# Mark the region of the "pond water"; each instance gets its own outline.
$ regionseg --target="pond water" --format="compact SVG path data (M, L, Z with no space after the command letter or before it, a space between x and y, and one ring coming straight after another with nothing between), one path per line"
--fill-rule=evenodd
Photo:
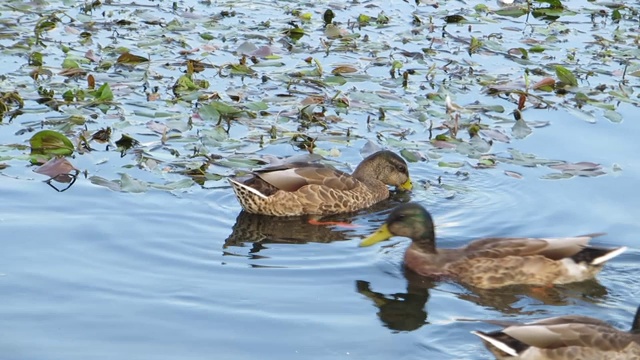
M398 2L340 4L329 2L250 2L180 3L174 12L169 2L145 2L136 6L116 1L84 13L72 2L39 2L28 5L10 1L0 7L4 36L0 40L3 92L17 90L25 99L25 113L0 123L0 165L0 252L0 288L2 292L0 343L1 359L310 359L491 359L490 354L470 331L495 329L493 325L471 320L504 319L522 321L564 314L582 314L598 317L626 329L639 301L637 236L640 232L637 187L639 180L637 101L633 35L637 37L637 2L619 10L624 17L618 25L611 20L613 8L584 1L566 2L566 12L556 20L474 13L479 1L425 1L421 4ZM352 64L360 72L345 84L325 87L326 95L348 94L352 102L348 114L327 102L327 112L343 118L326 129L311 126L305 134L318 137L317 150L346 170L358 163L371 142L397 151L406 150L430 159L408 163L416 189L354 214L331 217L352 222L355 228L311 226L302 219L276 219L244 215L224 177L243 167L239 159L271 154L286 156L305 153L289 141L298 128L296 119L283 114L297 107L309 90L301 85L293 100L276 101L274 94L288 91L285 74L305 68L307 55L319 59L327 73L337 64ZM403 273L401 262L408 240L400 238L369 248L358 248L357 243L380 225L393 206L410 199L424 204L434 215L440 247L457 247L479 236L567 236L606 231L593 242L602 246L628 246L630 250L608 263L597 280L555 287L542 293L525 287L482 291L451 282L435 282ZM122 17L141 23L140 28L117 28L119 40L133 52L156 59L150 70L163 75L150 85L162 85L163 102L147 102L140 84L146 70L98 71L92 64L98 82L111 81L118 104L105 113L89 107L68 106L58 111L37 103L37 91L11 22L33 27L39 16L58 9L80 20L84 27L64 20L49 36L84 54L83 45L114 61L117 57L101 47L113 44L113 30L101 23ZM238 60L233 51L244 41L276 45L284 69L258 70L273 79L262 85L259 78L220 77L212 69L202 74L229 104L228 93L268 103L271 116L233 121L228 138L212 122L195 118L195 127L161 146L158 133L150 127L148 113L170 113L157 120L173 129L198 112L183 103L170 101L171 85L186 68L168 63L182 61L177 48L218 47L195 55L217 65ZM75 140L85 125L91 132L109 126L114 129L113 142L125 132L139 140L145 153L121 152L93 143L94 151L74 154L69 160L84 173L66 192L55 192L29 164L28 151L10 144L27 144L36 130L54 129ZM533 93L554 105L547 109L531 100L522 116L533 124L531 134L520 138L511 134L517 97L487 95L482 78L490 85L522 79L523 68L547 68L549 78L557 76L545 64L563 64L579 75L579 88L564 95ZM483 141L494 140L489 151L439 149L430 142L429 122L433 122L433 136L447 131L437 126L450 120L443 95L431 104L424 102L430 92L449 95L457 105L501 105L505 112L461 111L460 121L487 124ZM145 186L145 191L113 191L96 179L121 179L122 172L146 184L175 184L187 177L173 170L189 162L183 157L170 158L168 147L187 154L198 136L209 152L218 154L229 163L213 163L204 186L193 183L165 190ZM322 13L333 7L337 20L348 32L368 34L372 41L362 49L324 53L319 40L324 37ZM389 79L389 65L362 70L374 50L387 61L394 56L418 72L405 90L400 79ZM280 38L294 8L312 14L311 23L301 23L307 34L288 53ZM548 166L582 162L600 164L601 175L571 176ZM504 55L504 50L529 46L534 40L549 48L525 63ZM390 27L347 28L362 12L377 17L382 10L392 20ZM59 72L64 54L49 38L49 47L40 49ZM469 56L468 44L451 36L483 38L486 51ZM432 45L437 52L418 60L399 55L399 50L419 51ZM451 35L442 36L445 15L463 14L470 23L446 25ZM259 148L257 134L277 125L278 138ZM72 126L52 122L74 113L88 118L87 124ZM95 43L79 43L76 28L92 30ZM426 22L432 17L434 32L425 25L418 36L413 15ZM67 83L56 74L45 86L62 90ZM158 18L166 23L178 19L181 26L149 27ZM586 93L592 100L578 106L575 93ZM486 169L474 167L489 156L496 164ZM500 142L491 130L510 136L510 143ZM377 120L379 107L387 109L387 120ZM541 160L514 161L519 153ZM628 63L627 82L621 83L625 58ZM593 22L591 13L603 11L607 16ZM467 146L472 142L464 129L459 136ZM213 40L198 38L203 31L216 34ZM271 20L269 30L251 26ZM235 16L216 18L222 11L235 11ZM488 33L503 35L493 46ZM595 94L596 85L605 84L609 90ZM156 41L160 36L174 37L165 44ZM628 92L625 102L613 91ZM597 57L594 46L609 54ZM573 51L579 60L566 60Z

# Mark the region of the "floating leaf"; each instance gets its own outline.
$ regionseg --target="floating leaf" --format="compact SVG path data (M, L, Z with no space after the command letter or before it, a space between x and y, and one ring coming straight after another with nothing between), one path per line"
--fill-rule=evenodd
M532 133L532 129L528 126L524 119L520 118L519 118L513 126L511 130L513 135L516 139L522 139L526 137Z
M54 157L48 161L44 164L35 169L34 168L34 172L48 176L54 178L62 174L68 174L72 172L77 172L77 170L66 158L62 157Z
M42 130L32 136L30 140L31 154L54 155L58 155L67 156L72 154L74 150L74 144L64 135L52 130Z
M522 179L523 178L522 174L514 171L510 171L506 170L504 171L505 175L518 179Z
M342 65L344 66L337 66L337 67L333 69L331 73L334 75L338 75L348 73L354 73L358 71L355 67L346 65Z
M101 87L94 91L90 91L89 94L90 94L96 98L96 100L101 101L112 101L114 97L112 92L108 83L104 83Z
M137 193L141 193L146 192L148 188L148 184L146 182L133 178L127 174L123 173L120 180L120 190L123 192Z
M185 178L187 179L182 179L178 181L166 183L167 184L159 184L149 183L148 186L155 189L171 191L176 190L189 188L195 184L194 180L190 178ZM207 177L208 179L211 177Z
M571 172L574 171L595 171L601 169L601 165L596 163L588 162L578 162L576 163L567 163L552 165L549 166L550 168L558 170Z
M482 41L477 38L472 36L471 38L470 47L468 53L471 54L476 53L479 48L483 45Z
M117 192L121 191L121 187L119 183L120 182L110 180L97 176L91 176L90 178L89 176L89 181L93 184L105 187L113 191L117 191Z
M605 118L606 118L612 122L617 123L621 122L623 119L622 115L619 113L615 111L611 110L606 110L604 113Z
M242 64L232 64L230 65L231 69L231 73L237 75L250 75L255 73L255 70L251 69L249 66Z
M416 162L423 161L427 159L424 155L417 151L414 151L406 149L401 149L400 153L404 159L405 159L409 162Z
M123 134L120 139L115 142L116 146L123 152L131 148L139 145L139 141L138 141L132 137L125 134Z
M119 64L137 64L150 61L147 58L129 53L128 52L120 55L116 61Z
M571 178L575 175L573 175L569 173L550 173L552 174L547 174L540 177L540 179L557 180L562 179L566 179Z
M456 23L465 22L467 21L463 16L459 15L455 14L457 15L451 15L445 16L444 20L445 20L446 23Z
M553 78L547 77L533 84L532 89L536 90L547 91L551 91L554 89L555 85L555 81Z
M63 60L62 67L64 69L76 69L80 68L80 65L74 60L66 58L66 59Z
M577 80L573 73L571 71L560 65L557 65L555 68L556 74L559 80L566 84L567 84L571 86L577 86L578 84Z
M561 0L534 0L540 3L546 3L550 5L550 9L562 9L563 7Z
M368 24L370 22L371 18L370 16L364 14L360 14L358 17L357 22L362 25Z
M439 167L447 167L456 168L460 168L464 166L464 163L462 162L449 162L441 161L437 163Z
M529 48L529 52L538 53L544 52L546 50L543 46L537 45L535 45Z

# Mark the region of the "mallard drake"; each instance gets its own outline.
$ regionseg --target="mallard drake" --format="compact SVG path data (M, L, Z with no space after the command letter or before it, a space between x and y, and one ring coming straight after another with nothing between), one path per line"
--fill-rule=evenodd
M399 156L391 151L383 150L370 155L362 161L351 175L329 166L317 163L307 163L295 162L261 169L253 172L250 178L243 181L228 179L243 209L250 213L277 216L328 215L356 211L370 206L389 197L387 185L394 186L402 190L410 190L412 186L406 162Z
M436 249L434 225L431 215L418 203L406 203L393 210L379 230L362 241L359 246L369 246L394 236L402 236L410 238L412 242L405 254L405 265L419 275L437 277L450 277L473 286L488 289L517 284L540 285L560 284L586 280L596 275L601 269L605 262L625 251L627 247L609 248L599 248L588 246L589 241L598 234L559 238L488 238L476 240L464 247L451 249Z
M593 359L607 360L624 359L640 359L640 306L635 315L630 332L623 331L613 327L601 320L589 317L572 315L549 318L525 324L510 325L501 330L487 333L479 331L471 332L480 337L487 348L498 359L588 360Z

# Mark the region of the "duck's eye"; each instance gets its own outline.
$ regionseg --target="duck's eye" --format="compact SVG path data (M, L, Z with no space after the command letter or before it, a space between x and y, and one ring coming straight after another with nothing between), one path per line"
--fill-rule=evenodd
M407 168L404 166L397 166L397 170L402 173L403 173L407 172Z

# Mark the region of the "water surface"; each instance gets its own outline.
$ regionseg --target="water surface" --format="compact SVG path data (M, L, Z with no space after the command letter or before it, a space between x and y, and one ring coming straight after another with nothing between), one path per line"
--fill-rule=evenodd
M461 319L500 319L525 320L571 313L596 316L626 329L638 304L636 234L640 233L636 196L640 173L636 136L640 131L633 103L614 103L623 120L616 124L605 119L598 107L587 108L597 121L587 122L563 106L525 111L526 120L551 122L525 138L492 145L490 153L506 157L510 148L542 158L572 162L587 161L603 165L606 175L555 180L540 179L554 171L544 166L528 167L502 162L493 169L473 169L477 159L451 151L437 151L428 142L428 126L414 117L415 111L444 110L440 102L422 108L419 101L431 90L414 86L404 90L397 83L389 88L402 99L388 114L388 123L377 122L371 130L362 120L375 109L353 110L336 129L352 128L358 135L348 142L329 137L322 129L314 129L321 150L339 149L338 162L355 166L361 158L360 150L382 130L413 129L405 141L376 141L396 151L406 148L428 154L430 161L410 163L411 174L418 185L409 198L426 205L435 217L439 246L458 247L479 236L568 236L602 231L608 234L593 240L597 246L629 246L628 252L608 263L596 281L560 286L540 294L525 288L479 291L451 282L436 282L404 275L400 262L409 240L399 238L372 248L358 248L357 242L380 225L392 207L408 198L399 195L373 208L337 218L350 220L357 228L310 227L301 219L267 219L244 215L224 179L173 191L149 190L143 193L116 192L92 183L82 176L68 191L57 193L14 152L3 161L11 166L0 172L0 286L2 293L0 344L3 359L247 359L490 359L489 353L469 331L494 329L491 325ZM263 16L277 24L283 8L301 7L312 12L315 20L307 47L299 45L296 57L283 59L291 68L309 54L323 54L314 40L322 34L320 16L327 6L334 6L342 23L367 9L384 10L394 22L387 31L369 27L362 31L415 52L431 41L425 37L403 44L401 36L408 36L412 12L425 19L432 15L440 28L443 15L460 12L469 17L476 2L442 2L438 9L401 2L344 6L322 2L317 4L236 2L237 18L222 19L230 34L244 40L231 25ZM587 3L577 2L570 7L582 11L553 23L538 19L494 17L495 22L472 23L475 36L503 30L507 47L519 46L526 34L502 28L579 28L567 39L586 43L591 26ZM151 182L159 173L132 165L134 156L102 149L72 158L76 167L112 180L123 172ZM479 54L469 58L463 45L447 43L437 49L492 74L523 71L514 61ZM31 99L27 104L32 112L0 125L2 144L28 143L29 134L16 135L21 128L40 120L42 108ZM495 103L513 111L513 101L481 95L482 87L471 78L466 86L452 83L451 94L457 104ZM87 125L93 129L117 125L147 136L146 119L130 109L126 116L134 128L107 116ZM257 150L255 142L238 153L292 155L304 152L282 141ZM361 61L362 54L338 51L321 60L326 64ZM233 126L229 136L243 138L265 124L242 122ZM511 115L498 113L498 121L482 118L489 126L509 132ZM422 62L407 62L406 67L427 68L433 63L441 70L447 58L435 56ZM212 4L190 4L208 14L231 8L231 1ZM220 91L244 85L234 77L225 82L208 74ZM598 73L590 81L614 84L621 79L615 75ZM12 54L3 62L8 76L23 59ZM386 86L366 80L363 85L349 82L341 90ZM468 25L447 25L450 32L468 36ZM203 23L183 14L179 18L199 31ZM440 161L465 161L462 169L438 166ZM225 155L235 152L224 143L209 148ZM386 77L387 69L371 68L372 79ZM166 9L152 13L170 20L177 16ZM215 41L216 46L235 48L239 41ZM225 52L211 55L217 61L236 58ZM566 52L569 45L557 44L555 55ZM449 81L447 72L438 72L438 83ZM123 14L123 3L105 9ZM506 177L504 171L517 171L523 178ZM183 178L178 174L162 175L166 181ZM174 36L193 37L184 28ZM98 32L95 41L106 41L105 32ZM629 87L637 89L637 78L630 78ZM172 76L178 76L179 70L163 69ZM295 120L282 126L296 128ZM621 69L611 61L611 70Z

